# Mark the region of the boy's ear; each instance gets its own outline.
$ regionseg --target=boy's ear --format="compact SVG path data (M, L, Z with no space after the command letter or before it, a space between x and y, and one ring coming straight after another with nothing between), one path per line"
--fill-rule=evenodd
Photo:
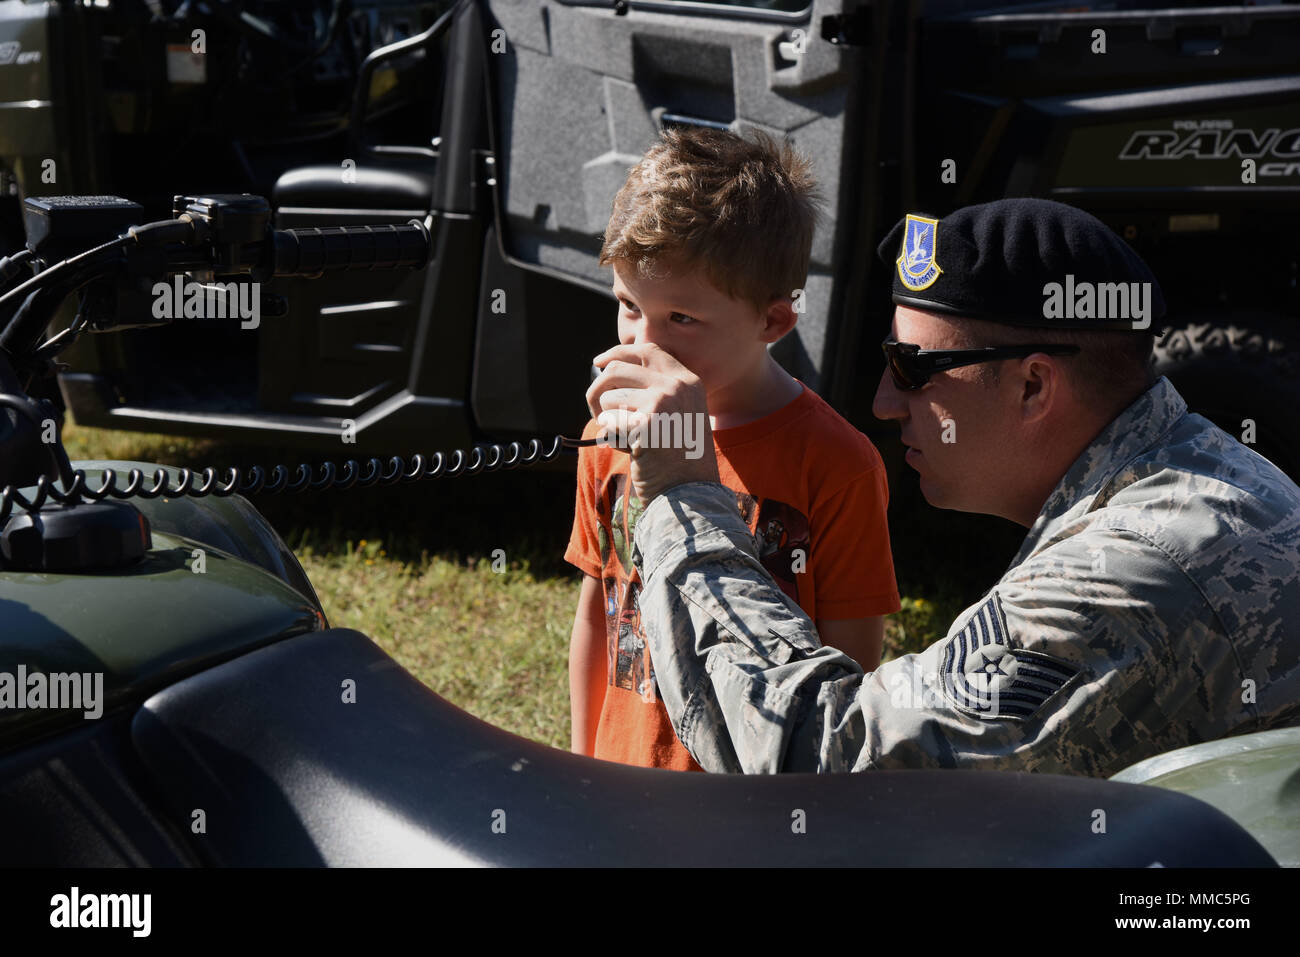
M798 317L793 306L793 301L791 297L776 296L770 301L764 314L764 326L760 335L760 340L769 343L775 342L791 331L797 323Z

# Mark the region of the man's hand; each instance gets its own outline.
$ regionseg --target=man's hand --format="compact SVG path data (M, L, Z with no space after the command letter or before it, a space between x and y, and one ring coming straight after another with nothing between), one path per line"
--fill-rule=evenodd
M602 372L585 394L591 414L606 428L603 434L610 443L631 452L631 479L636 494L645 505L662 492L677 485L696 481L719 482L719 477L708 413L705 393L697 377L667 352L653 344L615 346L592 359ZM681 417L676 422L661 417L676 413ZM689 435L692 447L677 439Z

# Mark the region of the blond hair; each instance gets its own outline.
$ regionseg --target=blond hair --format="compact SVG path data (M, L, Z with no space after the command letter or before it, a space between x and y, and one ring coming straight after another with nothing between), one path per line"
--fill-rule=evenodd
M600 265L627 264L643 277L657 277L674 264L702 268L711 284L728 296L755 304L761 310L775 297L790 297L805 284L821 199L808 160L787 139L779 143L760 130L752 140L732 132L714 129L669 127L632 170L616 196L598 261Z

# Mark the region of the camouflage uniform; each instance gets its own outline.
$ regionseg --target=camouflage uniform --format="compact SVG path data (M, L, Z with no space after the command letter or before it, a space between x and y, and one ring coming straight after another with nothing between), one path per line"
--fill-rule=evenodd
M734 495L710 483L679 485L653 500L637 524L633 557L642 574L641 612L660 691L680 740L706 770L758 772L940 767L1022 770L1107 776L1152 754L1214 738L1300 722L1300 489L1273 465L1194 413L1164 378L1105 428L1051 493L1011 567L979 602L961 614L945 638L924 651L887 662L868 675L843 653L820 646L813 625L770 579L757 560L754 542L736 512Z

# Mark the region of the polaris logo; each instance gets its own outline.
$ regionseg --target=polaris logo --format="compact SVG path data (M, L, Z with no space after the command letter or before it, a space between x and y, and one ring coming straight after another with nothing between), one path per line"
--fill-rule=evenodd
M16 63L20 65L41 62L41 51L33 50L22 52L20 41L5 41L0 44L0 66Z
M1118 155L1119 160L1175 160L1187 158L1198 160L1230 160L1272 158L1291 162L1264 162L1259 167L1260 176L1283 176L1300 175L1300 128L1271 128L1260 130L1248 128L1232 128L1229 120L1213 121L1176 121L1168 129L1140 130L1133 133Z

